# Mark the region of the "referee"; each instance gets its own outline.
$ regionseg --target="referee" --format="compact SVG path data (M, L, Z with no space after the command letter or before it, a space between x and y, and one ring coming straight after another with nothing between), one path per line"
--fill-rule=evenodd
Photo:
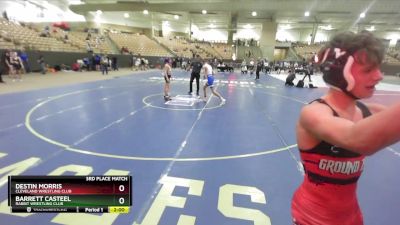
M192 84L194 79L196 79L196 87L197 87L196 91L196 95L199 96L199 84L200 74L202 67L202 63L199 55L196 55L194 59L193 58L191 65L190 63L190 68L192 69L190 81L190 86L189 84L190 89L188 93L190 95L192 95Z

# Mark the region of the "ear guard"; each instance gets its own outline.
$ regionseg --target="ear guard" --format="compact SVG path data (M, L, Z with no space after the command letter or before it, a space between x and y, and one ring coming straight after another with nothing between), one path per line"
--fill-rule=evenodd
M347 52L342 50L338 48L327 48L324 53L322 61L321 59L320 69L323 74L323 80L332 87L337 88L354 98L357 98L349 92L354 88L355 83L353 75L351 73L351 68L354 62L353 56Z

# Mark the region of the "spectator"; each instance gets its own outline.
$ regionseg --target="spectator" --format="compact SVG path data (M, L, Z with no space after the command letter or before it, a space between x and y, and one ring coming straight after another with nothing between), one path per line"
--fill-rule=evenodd
M27 53L23 50L22 49L19 53L19 56L22 61L23 67L25 68L25 72L28 73L32 72L30 70L30 66Z
M113 70L114 71L118 71L117 57L115 56L113 56L111 62L111 66Z
M93 53L93 49L92 48L89 40L86 40L86 49L88 53Z
M44 37L50 37L50 30L49 26L45 26L44 31L43 29L43 33Z
M10 53L10 61L13 68L15 72L15 78L20 81L22 81L22 74L24 70L23 64L21 59L18 55L17 52L14 51Z
M130 64L131 70L134 70L135 66L136 58L133 54L134 53L130 52Z
M2 15L4 16L2 17L8 21L9 21L8 15L6 10L4 10Z
M108 56L104 54L101 58L101 67L102 75L104 75L104 74L108 75L109 59L109 57Z
M37 62L39 63L41 70L41 72L43 75L46 74L47 70L46 65L44 58L44 56L42 55L40 55L38 60Z
M5 68L6 66L5 59L6 61L5 57L5 53L1 56L0 69L0 83L5 83L3 79L2 78L3 73L5 73Z

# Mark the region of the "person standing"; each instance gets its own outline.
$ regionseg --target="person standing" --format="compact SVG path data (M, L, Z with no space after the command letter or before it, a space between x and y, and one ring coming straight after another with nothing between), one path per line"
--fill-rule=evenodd
M190 65L190 66L192 70L191 75L189 88L190 88L188 95L192 95L192 88L193 80L196 79L196 95L199 96L199 83L200 75L202 67L202 64L200 60L200 56L199 55L195 55L197 56L195 57Z
M6 69L5 68L7 67L6 60L6 54L5 52L1 55L0 70L0 83L5 83L5 82L2 77L3 73L5 73Z
M134 70L136 61L136 58L133 54L133 52L130 52L130 65L132 72Z
M308 64L303 67L304 72L305 74L303 78L304 81L308 76L309 82L312 82L311 77L311 76L313 73L312 62L309 62Z
M14 82L15 80L15 71L13 66L11 62L11 51L12 50L8 49L4 52L4 58L2 59L2 63L4 63L4 69L8 71L9 77L13 79Z
M10 61L13 68L15 72L15 79L19 81L22 81L22 74L24 70L24 68L23 63L21 59L16 51L12 51L10 54Z
M25 70L25 73L29 73L31 72L29 62L27 53L23 50L19 52L19 56L22 61L23 66Z
M109 57L107 55L103 54L101 57L101 67L102 75L108 75L108 68L110 64L109 61Z
M302 109L296 128L297 142L305 173L303 182L295 192L292 201L292 210L293 224L300 225L363 225L363 218L356 194L357 182L363 171L365 157L371 155L400 140L400 120L396 119L400 114L400 102L388 107L371 103L363 103L358 100L372 97L376 86L383 77L380 68L384 55L384 48L381 42L368 31L357 34L349 32L337 34L320 52L320 66L324 81L331 86L325 95L313 101Z
M203 75L204 79L207 79L207 81L204 86L203 88L204 94L204 100L205 102L207 97L207 93L206 91L207 87L210 87L212 93L216 96L221 100L221 103L225 103L226 99L225 99L215 90L214 89L214 75L213 70L210 64L208 64L208 62L204 60L203 63L202 69L203 71Z
M171 60L167 58L164 60L164 64L163 71L162 73L165 81L164 88L164 100L169 101L167 100L171 100L170 93L169 95L170 89L170 83L172 76Z
M259 58L256 65L256 78L254 79L258 80L260 78L259 74L260 76L260 71L262 71L264 63L262 59L260 58Z
M112 61L111 66L112 64L111 68L112 66L113 71L118 71L119 70L118 67L117 57L115 56L113 56L111 60Z
M44 56L42 55L40 55L38 60L36 61L39 63L41 70L41 72L43 75L46 74L47 68L46 69L46 64L44 58Z
M0 65L0 83L5 83L5 82L2 77L4 71L3 66L4 65Z

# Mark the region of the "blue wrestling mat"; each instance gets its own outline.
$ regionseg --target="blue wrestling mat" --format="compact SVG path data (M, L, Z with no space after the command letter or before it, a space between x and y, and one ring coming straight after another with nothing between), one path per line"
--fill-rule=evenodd
M227 101L223 104L207 90L209 98L205 101L188 95L190 73L181 71L174 71L171 86L172 101L165 102L162 94L164 82L159 71L149 71L115 79L13 94L0 95L0 205L0 223L6 225L40 224L151 225L287 225L291 224L290 206L292 194L304 178L296 146L295 128L301 106L325 93L324 87L316 89L285 87L282 80L263 74L258 82L251 77L234 73L220 73L216 75L215 88ZM133 187L133 204L128 214L64 214L60 213L36 214L11 213L7 203L7 179L8 175L131 175ZM399 224L400 181L397 173L400 169L400 143L367 158L364 173L359 182L358 196L366 225ZM399 100L400 92L390 91L379 91L372 101L389 104Z

